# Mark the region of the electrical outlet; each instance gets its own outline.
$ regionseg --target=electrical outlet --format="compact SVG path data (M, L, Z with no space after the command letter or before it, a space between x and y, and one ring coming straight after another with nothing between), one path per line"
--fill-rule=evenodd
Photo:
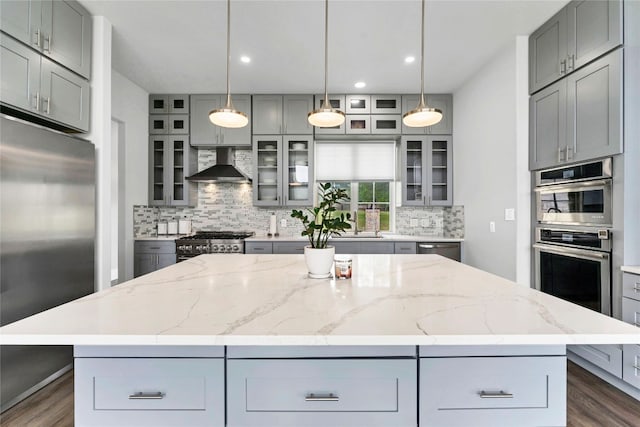
M417 227L419 222L418 223L418 219L412 218L414 219L410 219L410 226L413 227Z
M490 221L489 225L489 229L491 233L495 233L496 232L496 228L495 225L496 225L494 221Z
M282 228L286 228L287 226L287 220L288 219L284 218L280 220L280 227Z
M515 221L515 209L513 208L506 208L505 211L505 220L508 221Z

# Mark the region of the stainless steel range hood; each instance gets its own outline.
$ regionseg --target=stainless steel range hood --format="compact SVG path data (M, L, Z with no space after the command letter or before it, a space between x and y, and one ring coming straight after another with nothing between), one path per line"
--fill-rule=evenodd
M187 180L194 182L227 183L251 183L251 179L241 171L234 166L234 159L235 149L232 147L216 147L216 164L197 173L191 176L187 177Z

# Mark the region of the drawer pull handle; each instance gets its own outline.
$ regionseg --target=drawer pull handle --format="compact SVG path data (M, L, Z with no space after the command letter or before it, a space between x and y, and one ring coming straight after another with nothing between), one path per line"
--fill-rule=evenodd
M332 393L326 394L322 394L318 395L318 394L311 393L305 396L305 401L339 401L339 397L335 395Z
M136 393L129 395L129 399L163 399L165 395L165 393L161 392L154 392L150 393L140 392L136 392Z
M505 391L500 390L498 393L481 391L480 392L479 394L480 398L514 398L513 394L507 393L503 392Z
M633 365L633 368L636 370L640 370L640 365Z
M636 292L640 292L640 282L636 282L633 288L634 291Z
M149 247L149 249L157 250L161 249L161 247Z

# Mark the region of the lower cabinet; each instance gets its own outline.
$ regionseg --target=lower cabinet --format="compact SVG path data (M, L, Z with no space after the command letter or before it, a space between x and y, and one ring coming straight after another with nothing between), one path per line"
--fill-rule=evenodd
M225 415L224 359L201 358L75 358L75 425L83 426L225 426Z
M134 277L144 275L176 263L176 249L174 240L166 241L138 241L134 242Z
M617 377L622 379L622 348L618 345L583 345L579 346L568 346L567 349L577 355Z
M640 389L640 345L623 345L623 380L633 386Z
M384 241L350 241L344 240L342 241L335 241L331 244L335 246L335 252L338 254L391 254L395 253L394 242Z
M255 242L245 242L245 254L273 254L273 244L270 242Z
M234 426L400 426L414 427L417 423L417 359L268 359L248 360L234 359L227 361L227 426Z
M546 357L461 357L427 358L420 359L420 399L419 404L420 426L476 426L557 426L566 425L566 356L548 356Z

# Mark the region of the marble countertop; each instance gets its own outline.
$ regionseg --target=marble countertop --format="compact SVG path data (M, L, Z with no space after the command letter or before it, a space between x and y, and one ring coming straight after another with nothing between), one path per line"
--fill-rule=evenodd
M142 236L134 238L135 241L174 241L179 238L186 236L184 235L163 235L159 236Z
M640 343L640 329L633 326L471 267L437 255L353 255L353 278L349 280L309 279L303 255L259 255L211 254L198 256L109 289L93 294L0 328L0 344L153 345L511 345Z
M640 266L622 266L621 269L624 272L626 272L640 275Z

